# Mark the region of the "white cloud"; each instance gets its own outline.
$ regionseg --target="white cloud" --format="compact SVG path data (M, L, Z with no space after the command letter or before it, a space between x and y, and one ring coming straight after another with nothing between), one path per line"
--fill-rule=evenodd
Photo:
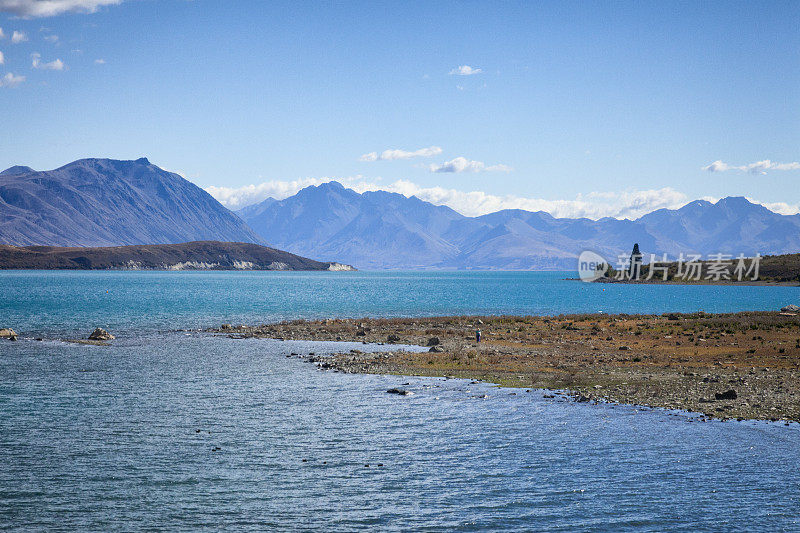
M44 40L52 43L56 43L59 39L58 35L46 35L45 37L44 35Z
M0 12L7 12L24 18L43 17L47 17L57 15L68 12L94 13L100 6L121 4L122 0L0 0Z
M4 64L5 62L4 55L1 50L0 53L0 65Z
M10 72L4 75L0 80L0 87L7 87L12 88L18 86L26 80L26 76L16 75Z
M761 205L774 212L784 215L794 215L800 213L800 204L791 204L784 202L780 202L768 203L760 202L750 197L746 197L748 201Z
M17 44L23 42L28 41L28 39L27 35L23 32L18 31L14 30L12 34L11 40L13 44Z
M482 69L469 66L470 65L461 65L454 69L449 72L450 75L455 75L468 76L478 74L482 72Z
M430 157L438 155L442 153L442 148L436 146L432 146L414 151L408 151L397 149L387 149L380 153L376 152L370 152L359 157L359 161L397 160L411 159L417 157Z
M722 172L734 170L758 174L766 174L768 170L777 170L781 171L790 170L800 170L800 162L782 163L777 163L767 159L744 165L737 166L728 164L720 160L715 161L703 167L702 170L713 172Z
M414 196L437 205L446 205L467 216L478 216L506 209L520 209L530 211L545 211L556 217L578 218L582 217L597 219L605 217L624 218L635 218L659 208L676 208L685 204L688 199L685 195L670 188L654 190L591 193L585 197L580 196L573 200L552 200L522 197L511 195L501 196L489 194L482 191L463 191L438 187L424 188L405 180L399 180L384 189L410 196Z
M106 61L103 59L101 58L99 58L94 60L94 63L98 65L102 65L106 64Z
M501 164L487 166L486 164L480 161L469 160L463 157L457 157L441 164L433 164L429 165L429 171L436 173L450 173L473 172L496 171L509 172L513 170L511 167Z
M253 184L237 188L211 186L204 188L207 192L225 206L234 210L260 202L269 197L281 200L293 195L303 188L313 185L318 185L331 181L333 178L306 178L289 181L279 181L273 180L261 183L257 185Z
M32 60L32 68L42 70L55 70L59 71L63 70L65 66L63 62L59 59L49 62L41 62L41 55L38 53L31 54Z
M3 31L2 27L0 27L0 39L4 39L5 37L5 35Z
M654 210L665 208L672 209L681 207L688 202L688 198L685 194L668 187L659 189L643 190L630 190L615 192L591 192L584 197L579 195L576 201L583 201L588 200L591 204L596 198L603 201L599 203L601 207L599 213L604 209L613 214L603 215L618 218L637 218Z
M725 163L720 160L717 160L703 167L702 166L702 170L713 172L721 172L725 171L730 170L737 167L732 167Z

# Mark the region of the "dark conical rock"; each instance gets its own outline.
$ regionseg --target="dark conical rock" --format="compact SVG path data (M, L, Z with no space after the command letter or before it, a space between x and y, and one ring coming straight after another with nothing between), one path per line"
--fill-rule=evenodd
M629 279L638 279L641 273L642 255L639 248L639 244L635 243L632 251L630 259L629 272Z

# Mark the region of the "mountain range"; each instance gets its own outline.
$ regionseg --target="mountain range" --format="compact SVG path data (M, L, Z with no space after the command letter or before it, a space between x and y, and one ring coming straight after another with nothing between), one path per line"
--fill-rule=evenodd
M649 253L675 258L679 253L775 254L800 252L800 215L782 215L740 197L727 197L714 203L698 199L678 209L660 209L634 220L618 219L555 218L546 212L507 210L469 218L446 206L437 206L420 199L383 191L358 193L335 182L308 187L281 201L271 198L233 213L196 185L143 159L132 161L84 158L54 170L40 172L18 165L0 173L0 244L20 246L107 246L182 243L192 241L219 241L265 244L305 257L349 264L361 269L491 269L506 270L555 269L574 270L577 256L584 250L593 250L613 263L619 255L628 254L636 241L647 259Z
M577 256L584 250L594 250L613 263L620 255L629 254L634 242L638 242L643 252L676 257L681 253L749 255L800 252L800 215L781 215L741 197L728 197L714 203L702 200L692 202L679 209L660 209L635 220L604 218L599 220L556 218L545 212L505 210L477 217L467 217L447 207L434 205L416 198L382 191L358 193L334 181L322 185L308 187L281 202L271 198L237 212L251 228L274 246L305 256L332 258L365 269L487 269L510 270L545 269L574 269Z
M102 159L82 159L54 170L39 172L25 166L14 166L0 173L0 243L12 245L89 246L176 243L191 241L228 241L265 244L241 219L225 208L205 191L178 175L164 170L143 158L133 161Z

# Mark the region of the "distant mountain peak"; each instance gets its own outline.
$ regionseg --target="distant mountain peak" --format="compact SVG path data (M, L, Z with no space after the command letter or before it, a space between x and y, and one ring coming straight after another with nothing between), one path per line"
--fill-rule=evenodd
M741 207L760 206L760 204L756 204L750 201L746 198L741 196L731 196L720 199L715 205L719 206L732 207Z
M25 174L35 172L35 170L30 167L26 166L17 165L9 168L1 172L0 171L0 175L10 175Z
M324 195L330 192L334 192L349 191L342 184L336 181L330 181L316 185L310 185L299 190L296 194L301 196L312 195Z
M263 200L254 204L251 204L235 211L238 216L244 220L251 217L256 216L262 213L270 206L278 201L272 197L268 197Z
M684 207L700 207L700 208L714 205L716 205L711 202L707 200L699 199L686 204Z
M137 167L151 167L155 170L162 172L169 172L153 164L145 157L133 160L120 160L108 158L86 158L75 160L55 170L69 169L77 167L97 169L100 170L117 169Z
M145 158L126 160L89 158L78 160L50 171L17 173L16 166L5 172L0 183L0 212L4 213L0 228L0 243L19 245L94 246L172 243L205 240L264 243L261 239L240 219L199 187L175 174L153 165Z

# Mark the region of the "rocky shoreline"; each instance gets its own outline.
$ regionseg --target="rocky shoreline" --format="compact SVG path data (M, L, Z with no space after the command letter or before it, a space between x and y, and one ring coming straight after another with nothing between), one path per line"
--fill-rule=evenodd
M602 401L692 411L720 419L750 419L800 422L800 317L795 313L751 312L731 314L603 315L565 315L553 317L472 316L390 319L357 319L286 322L256 326L235 326L228 324L207 331L235 338L265 338L291 340L341 341L426 346L430 351L420 353L401 350L381 353L366 353L358 350L326 357L312 356L307 359L323 368L342 372L466 378L496 383L502 386L570 391L577 401ZM476 328L482 330L482 342L475 343Z

